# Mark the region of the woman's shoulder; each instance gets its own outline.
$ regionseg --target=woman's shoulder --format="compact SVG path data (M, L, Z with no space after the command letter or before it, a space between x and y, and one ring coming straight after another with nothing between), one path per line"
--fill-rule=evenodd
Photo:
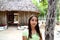
M28 29L26 29L22 31L24 32L22 33L27 32L28 32Z
M28 29L23 30L23 34L22 32L23 36L28 36Z

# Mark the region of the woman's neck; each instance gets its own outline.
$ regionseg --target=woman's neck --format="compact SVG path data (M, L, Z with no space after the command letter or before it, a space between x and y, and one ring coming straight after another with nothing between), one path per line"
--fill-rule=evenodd
M32 34L35 34L36 32L35 28L32 28Z
M35 30L35 28L33 27L30 28L33 30Z

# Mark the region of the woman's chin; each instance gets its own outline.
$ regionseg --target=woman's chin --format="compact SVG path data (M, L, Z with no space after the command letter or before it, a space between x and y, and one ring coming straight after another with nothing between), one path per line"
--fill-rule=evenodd
M35 27L35 25L32 25L32 27Z

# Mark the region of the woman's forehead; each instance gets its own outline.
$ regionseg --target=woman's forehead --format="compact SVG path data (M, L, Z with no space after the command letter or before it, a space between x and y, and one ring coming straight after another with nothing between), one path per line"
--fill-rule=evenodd
M36 19L37 21L37 17L33 16L35 17L32 17L32 19Z

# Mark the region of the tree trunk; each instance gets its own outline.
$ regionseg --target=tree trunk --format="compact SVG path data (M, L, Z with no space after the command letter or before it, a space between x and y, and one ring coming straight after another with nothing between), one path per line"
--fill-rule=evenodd
M56 10L56 0L48 0L48 10L46 22L45 33L45 40L54 40L54 32L55 22Z

